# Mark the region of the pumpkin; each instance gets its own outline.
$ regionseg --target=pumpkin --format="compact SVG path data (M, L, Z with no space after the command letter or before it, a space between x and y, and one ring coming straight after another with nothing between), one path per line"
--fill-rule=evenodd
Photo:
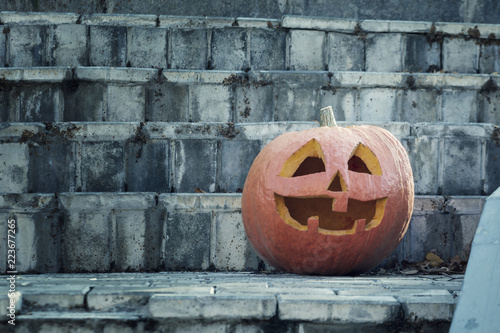
M282 134L265 146L254 160L246 179L242 195L242 215L245 231L250 243L262 259L277 269L300 274L342 275L359 273L375 267L394 251L407 230L413 208L414 190L413 177L408 155L399 141L388 131L379 127L364 125L345 128L334 126L323 126L307 130ZM330 106L322 110L323 119L334 116Z

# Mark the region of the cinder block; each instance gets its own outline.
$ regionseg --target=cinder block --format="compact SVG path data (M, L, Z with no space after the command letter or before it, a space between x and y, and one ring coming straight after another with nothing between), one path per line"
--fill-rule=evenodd
M481 212L477 213L479 214L473 215L456 215L452 222L453 240L452 245L451 256L459 255L462 260L468 261L470 253L472 242L476 232L477 227L479 223Z
M425 195L426 194L439 194L441 191L438 181L439 146L439 138L421 137L416 137L411 139L405 139L404 141L408 147L408 151L413 173L415 185L415 194Z
M191 120L197 122L232 122L231 105L231 93L230 88L219 84L202 84L200 85L194 85L190 87L191 113Z
M321 91L320 96L320 107L328 106L332 106L337 121L346 121L353 122L357 121L357 111L356 107L359 94L358 90L346 89L338 89L332 87L333 90L326 89Z
M49 61L47 52L48 32L48 27L40 25L14 25L9 26L10 32L8 36L9 50L7 61L10 67L22 67L45 66L49 65Z
M243 225L240 212L218 212L215 217L215 225L213 239L215 247L212 251L212 262L217 270L230 271L250 271L258 269L259 259L247 239Z
M441 95L437 90L431 89L418 89L414 90L406 90L402 95L402 105L400 117L401 121L413 123L422 122L436 122L440 118L441 110Z
M145 87L141 85L118 85L110 84L107 88L107 113L106 120L111 121L129 122L138 121L144 121L145 117Z
M146 112L146 121L165 122L186 122L190 119L188 117L189 103L189 86L185 85L168 83L151 83L147 89Z
M248 171L254 159L260 151L262 144L260 140L223 140L221 144L221 165L219 185L222 191L233 192L241 191L243 187Z
M378 88L374 89L363 89L360 93L359 109L361 121L370 122L390 122L396 120L399 99L398 96L398 90L389 88Z
M127 38L127 66L135 67L148 68L154 67L161 68L167 68L167 29L159 28L133 27L128 27Z
M210 140L191 140L180 140L175 142L173 180L173 188L175 192L184 192L193 193L197 187L207 192L215 192L216 182L217 142Z
M0 145L0 191L3 193L26 193L28 188L28 148L26 144L12 143L4 143Z
M88 59L87 58L87 44L88 30L87 26L79 24L62 24L52 26L52 40L51 49L52 47L51 65L56 66L68 66L72 67L81 66L87 66Z
M149 231L147 228L147 215L146 211L127 210L123 211L119 211L115 213L116 223L116 250L115 263L117 271L141 270L152 268L147 266L146 255L147 240L146 237ZM160 250L158 247L158 257Z
M75 143L69 142L53 142L51 143L44 143L33 145L29 147L28 192L37 193L55 193L73 191L75 190L76 165L75 161L76 153L76 147Z
M59 243L60 239L59 228L59 217L57 213L54 213L56 206L56 201L53 195L27 194L21 195L7 195L0 197L0 212L5 212L6 214L0 213L1 218L0 222L5 248L0 250L7 257L7 220L10 218L16 220L16 265L15 270L25 273L30 272L58 272L60 267L59 256ZM0 267L2 271L13 270L3 265Z
M100 83L94 83L74 80L67 82L62 85L62 89L64 98L64 110L63 121L86 121L88 122L103 121L104 113L106 105L104 98L106 91L106 87Z
M87 192L120 192L124 190L124 174L123 147L120 142L84 142L81 147L81 171L82 191Z
M442 54L443 60L443 70L447 72L472 73L477 73L479 69L479 47L474 40L467 40L460 38L445 38L443 44L443 50Z
M171 55L170 64L172 69L206 69L207 67L208 48L207 29L173 29L171 33Z
M282 85L274 88L274 102L274 121L313 121L319 119L319 109L318 104L320 96L320 91L312 87L307 87L291 85Z
M452 320L457 300L455 299L453 295L449 294L450 295L432 295L400 296L397 298L402 304L406 319L413 321L422 320L435 321L439 320L448 321Z
M478 103L479 107L478 112L479 122L484 123L500 124L500 112L498 112L500 109L500 88L496 87L492 85L489 92L488 90L478 94ZM494 82L493 80L488 82Z
M111 255L113 251L113 245L110 241L112 233L111 219L110 212L99 207L99 202L98 195L86 196L78 196L79 204L82 208L78 209L68 207L75 198L71 198L72 194L61 195L59 199L64 211L64 230L61 238L62 244L62 258L64 270L71 272L105 272L110 270L111 266Z
M6 45L7 33L1 33L0 36L0 67L5 67L6 61ZM0 29L3 31L7 32L7 30L3 30L7 27L0 25Z
M417 35L407 34L405 40L406 44L404 60L404 70L411 72L431 72L440 70L442 68L440 59L441 47L439 43L429 43L425 35Z
M412 216L410 223L409 235L410 239L410 248L408 260L411 262L419 262L425 260L426 254L432 250L437 250L440 257L445 259L453 257L452 251L453 235L451 227L451 215L437 211L429 214Z
M169 179L170 172L169 163L169 143L165 141L148 143L128 143L126 147L126 181L127 187L126 191L133 192L170 192Z
M443 178L443 194L450 195L482 195L481 158L481 145L479 140L471 138L459 138L444 138L443 169L444 167Z
M325 70L326 61L325 60L325 53L326 33L321 31L297 30L291 30L289 34L290 42L290 52L289 56L290 60L290 68L293 70L298 70L321 71Z
M366 44L366 71L375 72L399 72L404 68L402 63L403 57L402 51L403 49L403 39L402 34L396 33L392 33L390 34L368 34Z
M248 38L246 29L234 28L224 28L222 29L213 29L212 33L211 48L211 65L218 70L245 70L249 68L249 63L247 57Z
M365 67L365 50L364 41L355 35L330 32L332 33L328 33L329 44L329 48L328 71L363 71Z
M486 159L485 163L486 175L482 195L489 195L493 193L496 189L500 187L500 131L498 131L498 126L494 131L491 136L492 140L488 140L486 143Z
M487 74L496 73L500 72L500 45L482 45L481 47L479 67L480 69L480 73Z
M238 86L235 88L236 110L236 123L249 122L268 122L273 120L273 85L266 85L260 86L257 82L255 86L251 84L247 85Z
M286 69L285 58L286 60L286 32L283 30L253 29L250 32L250 62L252 70L282 70Z
M127 32L127 27L121 26L90 26L89 62L90 66L103 66L126 67L126 54Z
M27 87L21 91L20 97L20 120L23 122L37 122L46 121L51 122L59 120L59 112L62 107L62 100L63 98L58 87L51 85L39 85L35 86Z
M394 297L388 296L348 296L314 295L279 295L278 300L279 318L283 320L328 322L359 323L378 323L378 324L391 321L397 315L400 304Z
M165 256L165 267L169 270L204 270L208 269L210 262L210 243L211 213L197 213L186 211L181 212L175 211L167 211L167 219L165 223L166 233Z
M478 113L477 92L474 90L461 90L455 89L453 90L444 90L442 96L442 112L443 116L442 120L446 122L465 123L478 123Z
M269 319L275 314L276 306L276 298L272 295L261 295L256 294L252 295L159 295L155 295L151 297L149 304L149 313L155 318L168 318L224 320L232 319L236 320L257 319Z

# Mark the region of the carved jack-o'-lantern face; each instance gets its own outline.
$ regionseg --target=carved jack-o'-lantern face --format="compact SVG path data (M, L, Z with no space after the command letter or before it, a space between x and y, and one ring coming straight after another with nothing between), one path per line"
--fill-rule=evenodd
M399 142L386 130L372 126L358 126L353 128L323 127L310 130L283 134L267 145L256 158L248 174L243 193L242 202L243 222L250 242L263 259L277 268L297 273L340 274L363 271L375 266L394 250L407 229L413 206L413 178L407 154Z

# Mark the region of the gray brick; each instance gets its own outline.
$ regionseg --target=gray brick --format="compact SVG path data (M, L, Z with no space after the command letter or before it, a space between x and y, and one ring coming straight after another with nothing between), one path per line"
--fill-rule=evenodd
M235 88L236 102L236 123L249 122L263 122L272 121L273 117L273 85L260 86L258 85L251 85L239 86Z
M436 122L440 117L437 116L441 114L440 104L441 106L441 95L437 90L431 89L417 89L415 90L408 90L404 91L403 95L400 119L402 121L413 123L420 122Z
M151 143L129 143L126 147L126 155L127 159L126 166L126 177L127 191L134 192L170 192L169 181L169 142L153 142Z
M250 32L250 58L251 68L255 70L282 70L286 69L285 58L286 60L286 32L283 30L253 29Z
M496 91L491 91L485 92L478 94L478 101L479 108L478 112L479 118L479 122L485 123L500 124L500 112L497 111L500 110L500 89L491 88Z
M387 122L394 121L396 117L398 105L398 92L396 89L384 88L378 89L363 89L360 93L359 109L360 111L360 120L367 122Z
M402 61L403 57L402 52L403 46L402 48L403 41L402 34L368 34L366 44L366 71L375 72L397 72L402 70L403 66Z
M476 232L477 227L479 223L480 213L475 215L459 215L454 217L456 218L452 220L452 227L453 235L452 250L451 252L452 256L457 255L463 260L467 261L469 259L470 251L473 239Z
M446 171L443 175L443 194L466 195L480 195L482 192L481 169L481 145L478 140L469 138L444 138L444 151L446 152L443 157L443 167Z
M328 71L363 71L365 67L365 50L364 41L358 37L360 36L331 32L333 33L328 33L329 45L329 50Z
M144 121L145 117L145 88L141 85L113 85L108 85L107 92L107 113L106 120L111 121L129 122L136 121Z
M146 235L148 232L148 225L146 221L147 215L145 211L126 210L122 211L116 212L116 245L115 266L118 271L141 270L148 269L151 267L147 267L146 255L147 241Z
M217 84L203 84L201 85L195 85L190 88L191 110L192 118L191 120L196 122L200 121L205 122L232 122L231 107L231 95L230 88Z
M332 106L336 120L339 121L346 121L353 122L357 121L356 106L359 94L357 90L345 89L335 89L334 91L330 90L322 90L320 94L320 106Z
M124 190L124 174L123 147L121 143L117 142L83 142L81 149L81 156L82 190L86 192L111 192L115 191L119 192Z
M325 70L326 61L325 60L325 52L326 34L321 31L295 30L290 30L290 68L293 70L299 70L320 71Z
M210 259L210 241L211 213L197 213L169 211L166 224L165 265L167 269L172 270L204 270L209 267Z
M105 66L126 67L126 52L127 32L127 28L122 26L121 27L109 26L90 26L90 43L89 50L90 48L89 62L90 66Z
M478 113L477 92L474 90L444 90L442 97L442 110L443 116L442 120L446 122L465 123L474 123L478 122Z
M28 122L32 121L37 122L46 121L51 122L59 120L59 111L62 106L62 96L58 87L50 85L36 85L38 86L27 87L21 91L20 98L20 120L24 122Z
M88 29L86 26L78 24L63 24L61 25L54 25L52 29L52 42L51 46L52 50L52 55L51 64L55 66L69 66L73 67L78 66L87 66L87 41Z
M29 147L28 191L36 193L53 193L70 191L74 191L75 187L76 166L75 162L76 152L76 147L74 143L68 142L54 142L52 143L43 143L39 145L33 145Z
M402 302L402 306L405 313L405 317L409 320L414 321L421 320L436 321L434 320L452 321L454 310L455 310L456 300L453 295L449 294L450 295L427 295L405 296L399 296L398 300Z
M223 140L221 144L221 166L219 187L222 191L235 192L239 189L242 190L248 171L254 159L260 151L261 147L261 140L256 140L252 141L246 140L242 141L230 140Z
M208 49L207 30L203 29L174 29L171 33L171 54L170 64L172 69L206 69L207 65Z
M415 194L419 194L423 195L428 194L434 194L439 193L438 175L439 147L439 138L417 137L413 139L405 140L407 145L415 183Z
M497 133L492 135L492 140L488 140L486 143L486 155L485 159L486 169L486 176L485 183L483 189L483 194L488 195L492 194L496 189L500 187L500 144L499 140L498 127L496 127Z
M237 320L254 319L269 319L275 314L276 304L276 300L274 296L270 295L256 295L236 295L238 296L228 295L156 295L151 298L149 305L149 311L154 318L198 319L223 320L233 319Z
M26 144L12 143L4 143L0 145L0 184L1 192L6 193L26 193L28 188L28 148Z
M207 192L214 192L216 184L216 172L217 144L215 141L207 140L180 140L175 142L174 164L173 177L173 185L175 192L188 192L193 193L197 187Z
M405 39L406 44L404 62L404 70L411 72L431 72L435 70L438 70L442 67L440 59L441 48L439 43L429 43L425 35L414 35L408 34Z
M274 92L275 95L274 114L275 121L313 121L319 119L319 109L318 105L320 92L312 87L305 87L292 85L284 86L275 87Z
M474 40L465 41L465 39L457 38L445 38L443 45L443 70L448 72L471 73L477 73L479 68L479 47Z
M104 99L104 94L106 91L106 87L99 83L94 83L74 80L62 85L62 89L64 98L64 112L63 121L89 121L94 122L103 120L105 104Z
M9 49L8 61L9 67L22 67L45 66L49 65L49 61L47 52L48 32L48 27L39 25L15 25L9 26L10 30L8 44L9 42L8 51Z
M481 45L480 62L480 73L489 74L497 72L500 72L500 45Z
M5 67L6 61L6 43L7 35L6 33L2 33L1 35L0 33L0 67ZM0 29L3 31L5 27L6 26L0 25Z
M212 261L217 270L242 271L256 270L258 267L259 259L247 239L241 218L241 213L237 212L218 212L215 218L215 233L213 241L215 245Z
M187 114L189 107L189 86L187 85L164 83L152 83L147 90L146 121L165 122L187 122L189 119Z
M247 29L232 28L226 28L222 29L214 29L212 33L211 52L212 66L218 70L244 70L250 67L247 58L248 37L247 37Z
M410 256L406 259L412 262L419 262L424 260L427 253L433 250L437 250L440 257L443 258L449 258L454 255L451 251L452 250L453 234L451 228L451 215L438 212L433 213L426 215L414 215L410 222L409 236L410 238Z
M111 217L109 211L99 209L99 206L95 206L91 209L90 205L88 209L81 210L69 209L65 210L64 228L64 232L62 236L63 266L66 271L75 272L109 271L111 264L112 244L110 241L112 232L111 229ZM85 198L81 197L78 199L88 201L94 201L94 198ZM62 201L64 208L64 201Z
M167 68L167 29L157 28L133 27L128 27L128 31L127 36L128 40L127 45L127 63L132 67L138 67L149 68L154 67L163 68Z

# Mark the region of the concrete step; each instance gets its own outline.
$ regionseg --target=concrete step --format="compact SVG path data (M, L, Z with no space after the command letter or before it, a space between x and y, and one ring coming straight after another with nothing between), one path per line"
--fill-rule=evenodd
M273 271L254 252L246 237L241 218L241 194L79 193L61 193L57 194L4 194L0 196L0 238L5 240L0 246L0 257L7 258L7 222L14 219L16 227L16 272L22 273L160 271L206 270L217 271ZM443 260L448 261L458 254L463 261L467 259L485 199L481 196L416 196L413 214L408 231L397 249L382 267L392 267L403 260L414 262L424 261L426 254L435 249ZM4 260L0 264L0 272L4 274L13 269Z
M348 19L344 20L320 17L288 16L278 19L233 17L206 17L157 15L121 15L99 14L81 15L73 13L35 13L1 12L0 17L0 28L4 30L0 37L0 66L17 67L50 66L101 66L204 70L283 70L395 72L437 72L480 73L489 74L500 71L500 25L494 24L428 22Z
M495 0L445 0L437 2L432 0L423 0L416 4L401 0L393 0L390 6L382 1L374 1L352 0L348 2L341 0L318 0L313 3L305 0L298 0L282 2L271 2L264 0L258 0L250 2L236 1L231 2L194 0L187 2L179 0L143 1L133 0L112 0L102 1L92 0L84 3L76 0L58 0L33 2L8 0L0 3L0 10L18 11L65 12L71 11L81 13L120 13L129 14L146 13L153 14L240 17L240 16L280 18L284 15L322 16L337 18L345 18L432 21L475 22L479 23L484 22L498 23L498 13L500 8Z
M165 273L73 274L16 275L15 287L19 294L16 304L15 317L15 328L28 332L46 332L84 330L114 332L122 331L135 332L166 331L170 332L201 331L233 332L262 331L285 332L328 332L336 330L363 332L413 332L423 328L432 332L449 328L463 280L463 275L437 276L403 276L309 277L285 274L227 273ZM5 295L0 295L1 313L5 318L8 299ZM5 319L1 324L6 333L12 326ZM6 279L2 279L0 286L8 288Z
M222 123L134 123L105 123L67 122L63 123L3 123L0 129L0 162L2 173L0 188L3 193L113 192L160 192L193 193L198 188L207 192L239 192L243 187L247 173L253 161L264 145L282 133L318 127L318 122ZM500 174L497 161L500 151L498 128L491 124L409 123L373 123L392 132L406 148L413 168L416 194L471 195L489 195L500 185ZM340 126L358 125L362 123L339 122Z
M398 121L411 122L440 122L487 123L500 124L500 113L495 111L500 107L500 76L475 74L373 73L366 72L284 71L251 71L247 73L239 71L174 70L98 67L39 67L35 68L0 68L0 121L6 122L55 121L98 121L237 122L309 121L318 119L320 107L333 105L337 121L389 122Z

